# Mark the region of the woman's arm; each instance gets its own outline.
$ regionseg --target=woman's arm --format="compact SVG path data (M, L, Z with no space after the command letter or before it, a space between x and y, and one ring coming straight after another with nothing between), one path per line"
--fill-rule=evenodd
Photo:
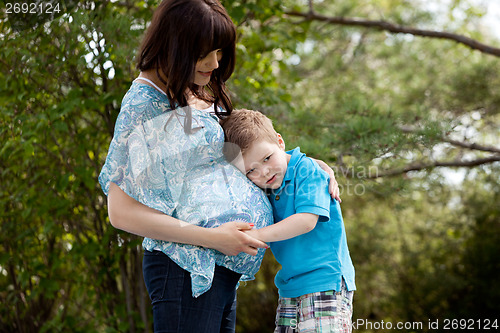
M205 228L193 225L164 214L137 201L128 195L115 184L111 182L108 195L108 211L110 222L114 227L140 236L167 241L201 246L217 250L227 255L236 255L241 252L244 252L251 255L257 255L257 248L267 248L266 244L245 234L243 231L253 228L250 224L243 222L229 222L215 228Z
M320 167L320 168L327 172L330 177L329 188L329 192L332 198L338 200L340 204L342 201L340 198L340 190L337 181L336 181L334 172L332 168L327 164L323 161L312 158Z
M263 228L245 231L245 233L264 242L274 242L289 239L306 233L314 229L318 220L319 216L311 213L297 213L286 218L279 222Z

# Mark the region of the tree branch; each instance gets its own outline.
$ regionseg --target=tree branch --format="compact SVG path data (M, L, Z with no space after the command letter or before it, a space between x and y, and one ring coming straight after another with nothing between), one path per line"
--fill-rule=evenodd
M401 169L387 170L377 173L377 174L366 177L368 179L374 179L384 177L391 177L396 176L407 173L411 171L418 171L426 169L432 169L436 167L474 167L491 163L500 162L500 155L492 155L494 156L467 161L458 160L452 161L438 161L431 163L412 163Z
M455 146L456 146L473 150L485 151L486 152L499 153L500 155L500 148L499 148L492 146L488 146L480 145L475 143L471 143L463 142L446 138L443 138L442 140L451 144Z
M451 40L464 45L474 50L477 50L483 53L500 57L500 48L490 46L468 37L454 33L420 29L407 27L379 20L366 20L358 18L332 17L321 15L314 12L310 6L309 12L305 13L296 11L289 11L284 13L289 16L301 17L309 21L320 21L335 24L351 26L358 26L378 29L395 33L405 33L417 36L428 37Z
M500 148L494 146L482 145L476 143L472 143L461 141L451 139L446 137L442 137L441 140L455 146L468 149L481 151L495 153L500 154ZM417 133L419 129L417 129L412 126L404 125L397 126L402 132L407 133Z

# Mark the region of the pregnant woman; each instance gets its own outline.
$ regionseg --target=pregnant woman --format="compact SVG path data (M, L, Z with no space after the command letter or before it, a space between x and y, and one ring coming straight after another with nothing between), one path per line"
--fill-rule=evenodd
M144 254L143 265L144 280L152 302L155 332L234 332L236 313L236 288L239 280L250 280L258 270L267 245L245 234L245 230L263 227L272 223L272 210L264 193L223 158L224 135L218 120L231 113L232 105L224 84L234 71L236 31L234 24L218 0L164 0L156 10L144 38L137 57L137 67L141 72L124 97L107 157L99 178L101 186L108 197L108 214L113 227L144 237ZM332 186L338 192L335 181Z

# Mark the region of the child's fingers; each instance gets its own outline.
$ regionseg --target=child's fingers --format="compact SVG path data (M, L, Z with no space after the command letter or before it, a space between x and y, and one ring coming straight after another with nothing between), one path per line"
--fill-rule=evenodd
M339 201L340 204L342 202L340 198L340 190L337 182L334 176L330 178L329 188L329 192L332 198Z

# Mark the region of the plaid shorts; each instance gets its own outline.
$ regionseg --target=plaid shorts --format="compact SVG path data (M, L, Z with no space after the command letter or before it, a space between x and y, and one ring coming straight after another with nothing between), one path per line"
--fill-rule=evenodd
M352 307L353 291L348 291L343 280L340 292L330 291L312 293L294 298L279 298L279 300L276 317L276 327L274 333L348 333L352 332Z

